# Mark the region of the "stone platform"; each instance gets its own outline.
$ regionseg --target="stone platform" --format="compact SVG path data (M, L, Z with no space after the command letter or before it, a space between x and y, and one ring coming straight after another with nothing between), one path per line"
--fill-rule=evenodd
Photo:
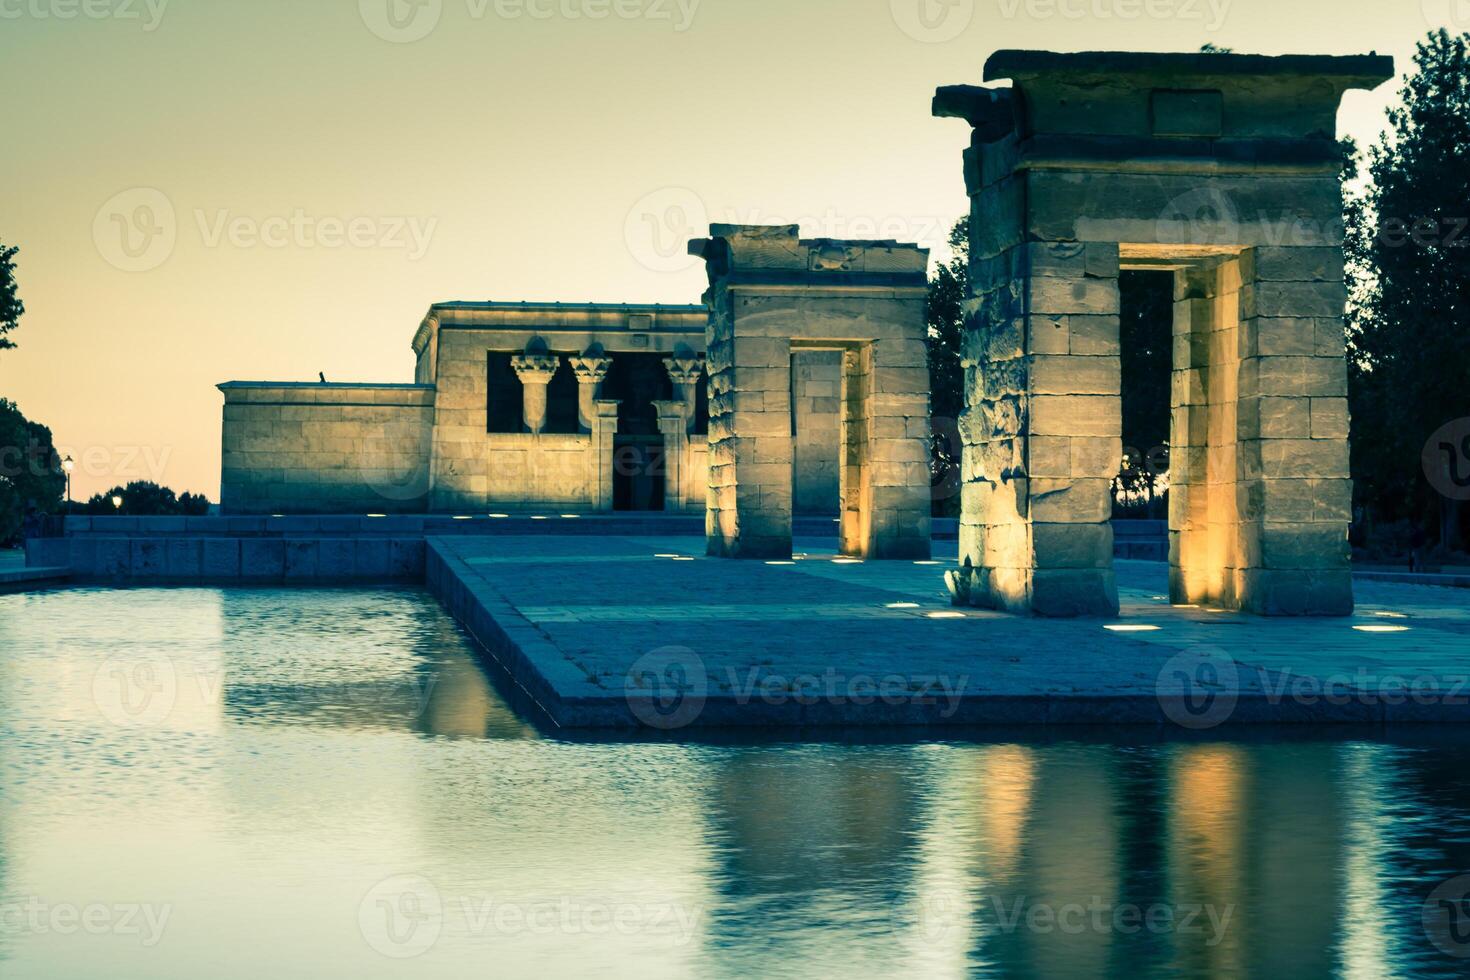
M797 541L804 556L789 564L711 559L688 537L429 537L426 556L428 585L555 725L566 728L1084 724L1150 724L1197 730L1251 723L1470 722L1470 611L1453 590L1376 582L1359 584L1359 612L1341 619L1265 619L1168 604L1164 564L1122 561L1117 568L1123 614L1116 620L1043 620L950 606L941 575L952 561L843 563L823 540Z

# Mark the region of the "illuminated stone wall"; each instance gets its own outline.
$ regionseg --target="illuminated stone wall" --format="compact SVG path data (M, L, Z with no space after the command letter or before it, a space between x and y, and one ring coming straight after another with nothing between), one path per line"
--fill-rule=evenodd
M987 63L986 80L1011 79L1013 88L950 87L936 96L936 115L964 118L975 132L964 166L971 200L971 287L964 354L967 407L960 426L964 447L960 566L949 578L957 602L1049 615L1116 615L1119 607L1112 568L1111 483L1121 464L1118 274L1124 269L1170 271L1176 278L1170 526L1173 599L1282 615L1346 614L1353 609L1347 540L1349 500L1340 163L1335 131L1337 107L1345 90L1374 87L1392 76L1391 58L1002 52Z
M795 478L792 391L792 357L819 350L841 355L839 462L842 549L845 554L874 558L928 557L930 549L930 489L928 443L929 384L925 339L926 251L908 244L800 239L797 227L714 225L709 239L691 243L691 250L706 260L712 286L706 296L710 314L707 342L710 396L708 541L710 554L743 558L790 557Z

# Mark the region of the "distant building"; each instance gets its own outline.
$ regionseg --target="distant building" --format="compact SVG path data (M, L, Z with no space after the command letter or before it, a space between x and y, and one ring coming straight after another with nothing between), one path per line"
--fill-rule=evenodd
M497 510L638 511L704 512L706 508L708 405L704 357L708 312L704 306L453 302L433 305L412 340L417 361L413 384L230 382L218 386L224 395L221 507L226 514L481 512ZM797 351L792 360L794 435L793 495L798 513L837 513L840 352Z

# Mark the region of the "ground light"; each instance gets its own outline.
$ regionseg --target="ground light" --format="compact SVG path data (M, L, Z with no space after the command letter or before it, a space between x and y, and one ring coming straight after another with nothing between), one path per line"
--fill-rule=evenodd
M787 561L767 561L766 564L773 566L788 566L795 565L796 561L789 560Z
M1136 632L1147 632L1158 631L1162 628L1156 625L1140 624L1108 624L1103 627L1104 629L1115 632L1127 633Z
M385 514L367 514L366 517L370 519L384 519L388 516Z
M490 514L488 516L493 519L505 519L509 518L510 514L498 513Z
M1382 624L1384 625L1355 625L1353 629L1361 632L1378 634L1385 633L1398 633L1410 631L1410 628L1406 626Z
M860 564L863 562L859 559L843 558L833 559L833 564L842 565L851 565Z
M963 619L968 617L964 612L950 611L940 611L938 612L932 612L927 615L927 618L938 620L957 619Z
M886 608L891 609L915 609L920 608L920 604L913 602L897 602L893 603L887 604Z

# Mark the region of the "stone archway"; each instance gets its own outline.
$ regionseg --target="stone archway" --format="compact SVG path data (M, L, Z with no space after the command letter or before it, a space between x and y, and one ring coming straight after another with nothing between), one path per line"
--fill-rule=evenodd
M1020 52L1002 51L987 62L985 80L1011 79L1013 88L945 87L936 96L935 115L964 118L975 130L964 168L971 201L971 299L965 355L967 408L961 426L965 455L960 567L949 576L957 602L1050 615L1115 615L1119 608L1112 565L1111 486L1121 455L1118 275L1125 267L1168 269L1176 275L1170 525L1172 598L1276 615L1347 615L1353 606L1347 539L1351 493L1348 469L1340 155L1335 135L1337 106L1348 89L1374 87L1392 76L1392 58Z
M792 351L840 350L843 360L840 395L841 548L844 554L873 559L930 558L929 396L924 305L926 294L927 250L894 242L801 240L796 226L712 226L710 239L691 242L691 252L706 260L711 286L705 297L711 312L706 342L710 389L708 550L711 555L736 558L790 558L792 549L793 480Z

